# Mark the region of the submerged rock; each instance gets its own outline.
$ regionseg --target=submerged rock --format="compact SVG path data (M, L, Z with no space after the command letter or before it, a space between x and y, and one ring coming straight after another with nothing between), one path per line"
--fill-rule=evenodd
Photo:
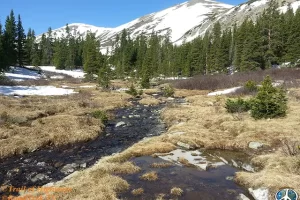
M249 148L257 150L258 149L262 147L263 147L263 143L259 142L250 142L249 144Z
M117 127L125 126L127 124L125 122L121 121L122 122L119 122L114 126Z
M75 170L79 165L75 163L71 163L73 164L68 164L64 166L61 170L62 173L67 174L74 172Z
M34 182L45 180L49 180L49 176L44 174L38 174L32 178L31 181Z

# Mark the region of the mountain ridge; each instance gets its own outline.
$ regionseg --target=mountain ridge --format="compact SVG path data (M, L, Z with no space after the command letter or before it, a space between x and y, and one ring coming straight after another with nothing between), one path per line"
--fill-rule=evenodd
M141 34L150 35L153 31L160 35L169 35L173 44L179 45L192 40L199 36L202 36L207 30L211 30L213 23L220 22L223 28L233 26L235 23L239 25L246 18L250 18L254 20L264 9L268 7L270 0L263 0L249 1L235 6L211 0L190 0L160 11L151 13L114 28L99 27L92 25L80 23L72 23L68 25L73 36L85 36L89 30L97 35L96 36L100 38L101 44L101 52L106 53L107 48L110 52L115 37L125 29L130 33L131 38L135 38ZM282 2L282 0L277 0L281 7L279 9L284 13L287 9L287 4L290 3L294 9L300 7L300 1L290 0ZM53 29L54 37L60 37L64 34L66 34L65 29L66 25L62 27L54 30ZM39 41L42 35L39 35L36 40Z

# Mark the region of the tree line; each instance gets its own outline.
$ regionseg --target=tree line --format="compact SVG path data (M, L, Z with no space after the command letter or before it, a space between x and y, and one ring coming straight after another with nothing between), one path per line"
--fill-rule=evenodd
M288 62L297 62L300 58L300 8L295 12L290 8L284 13L280 13L276 4L272 2L270 6L254 21L246 18L240 26L235 25L224 30L217 21L210 32L206 32L204 36L178 46L172 44L169 34L161 36L153 32L149 37L142 33L133 40L127 30L123 30L114 40L110 55L103 55L100 51L100 40L94 33L88 33L86 37L74 37L67 24L65 34L58 38L50 27L47 33L43 35L38 43L34 32L31 28L25 36L20 16L16 23L13 12L6 18L4 29L0 24L0 69L4 70L11 65L53 65L60 69L70 69L81 67L87 72L87 77L96 74L105 79L112 77L123 78L128 76L142 79L142 84L147 87L150 78L161 76L193 76L197 74L227 73L231 70L244 71L266 69L278 64Z

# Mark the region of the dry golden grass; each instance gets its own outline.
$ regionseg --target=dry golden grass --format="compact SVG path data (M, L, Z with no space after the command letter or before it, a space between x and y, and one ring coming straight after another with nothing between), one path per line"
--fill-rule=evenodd
M177 187L173 187L170 192L170 194L174 195L175 196L182 196L183 192L183 190L181 188Z
M0 96L0 158L2 158L16 154L20 154L33 151L47 145L55 145L57 146L81 141L85 141L96 138L101 132L103 125L101 121L86 115L96 110L109 110L117 107L121 107L129 105L127 100L131 97L125 93L113 92L102 92L93 88L81 88L78 94L67 96L49 96L45 97L41 96L32 96L21 98L8 97L4 96Z
M178 160L178 162L182 164L183 165L187 166L191 166L191 165L188 160L182 157L179 157Z
M158 194L156 198L156 200L164 200L164 198L166 195L162 193L160 194Z
M159 92L160 92L159 88L152 88L148 89L144 89L143 92L145 94L146 94L150 95L155 94Z
M205 95L187 96L187 100L191 105L185 105L169 107L162 112L162 117L169 126L168 132L162 135L138 142L124 151L115 155L103 158L94 166L76 174L68 179L56 184L59 186L74 188L74 192L67 195L65 199L115 199L117 192L130 188L127 182L115 176L115 174L122 173L133 173L140 170L133 165L127 163L128 160L134 157L144 156L148 156L158 153L168 153L176 148L177 141L183 142L196 147L199 147L247 151L249 142L254 141L258 141L262 142L266 145L277 148L283 138L290 138L300 141L300 137L299 133L300 127L300 106L299 102L296 98L289 96L289 108L287 117L283 118L268 120L254 120L246 113L242 119L226 112L224 105L226 97L209 97ZM255 157L251 162L260 167L261 171L253 173L241 172L237 173L236 181L248 187L256 187L266 186L274 190L279 188L288 186L300 191L299 179L300 177L299 156L290 157L285 155L280 151L276 151L268 154ZM182 132L185 134L172 134L175 132ZM182 190L178 192L182 195Z
M186 97L198 95L205 95L209 93L209 91L203 90L193 90L179 89L175 89L174 97Z
M79 171L72 174L67 177L61 181L57 182L53 185L49 185L46 187L59 187L70 188L72 189L70 193L66 193L56 194L57 199L72 200L74 199L79 200L83 199L108 200L113 200L117 199L117 193L125 191L129 189L129 184L124 180L113 174L133 174L139 172L140 168L129 162L120 163L114 164L106 162L106 158L103 159L90 168L83 171ZM40 194L30 193L26 193L21 196L20 199L26 197L26 195L34 195L38 196Z
M144 189L142 188L137 188L139 189L134 189L130 192L135 196L138 196L143 194L144 193Z
M139 101L140 104L147 105L156 105L160 104L160 100L153 98L155 97L148 96L144 98Z
M149 166L152 168L167 168L173 166L173 164L168 162L162 162L158 163L153 163Z
M148 181L156 181L158 179L158 175L157 172L153 171L149 172L148 172L140 176L140 179Z

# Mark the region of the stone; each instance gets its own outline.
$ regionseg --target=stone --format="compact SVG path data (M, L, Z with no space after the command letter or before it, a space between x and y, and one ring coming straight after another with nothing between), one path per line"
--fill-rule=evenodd
M80 168L86 168L87 166L87 164L85 163L81 164L80 163Z
M173 101L175 99L171 97L169 97L168 96L167 101Z
M119 122L114 126L117 127L125 126L127 124L125 122L121 121L122 122Z
M195 148L190 145L182 142L177 142L177 145L180 147L187 149L193 149Z
M54 165L54 167L58 168L62 166L64 164L60 162L56 162Z
M239 166L236 161L234 161L233 159L231 160L234 167L238 168Z
M134 115L135 118L140 118L142 116L138 115Z
M243 169L249 172L255 172L254 168L249 164L244 163L242 166Z
M234 177L232 176L228 176L227 175L226 180L231 181L235 180L234 179Z
M75 167L76 169L79 165L75 163L71 163L73 164L68 164L64 166L61 170L62 173L67 174L71 173L75 171Z
M264 146L263 145L261 142L250 142L248 146L249 146L249 148L257 150L258 149Z
M238 195L240 196L237 197L237 200L251 200L243 194L242 193Z
M44 162L39 162L38 161L37 166L41 166L42 167L46 166L46 163Z
M253 190L255 189L249 188L248 190L251 195L252 195L255 200L268 200L269 192L270 191L266 188L260 188Z
M34 182L45 180L48 180L49 178L50 177L44 174L38 174L32 178L31 181Z

